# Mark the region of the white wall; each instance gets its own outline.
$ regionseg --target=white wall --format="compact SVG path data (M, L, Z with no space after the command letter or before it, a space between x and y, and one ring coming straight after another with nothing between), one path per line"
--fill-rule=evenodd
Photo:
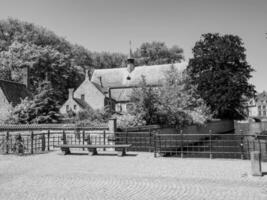
M98 90L93 83L90 82L89 79L87 79L75 90L74 95L75 98L79 98L80 99L82 94L86 95L85 96L85 102L94 109L104 109L104 101L105 97L103 93Z

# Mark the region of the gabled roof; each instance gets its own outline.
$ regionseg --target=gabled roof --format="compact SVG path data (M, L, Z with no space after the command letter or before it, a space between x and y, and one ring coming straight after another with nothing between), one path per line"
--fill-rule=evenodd
M141 79L142 75L146 77L146 81L148 85L157 85L163 79L165 74L164 73L168 70L170 70L171 66L172 66L178 70L178 71L182 71L186 68L187 64L186 62L181 62L183 63L167 64L161 65L143 66L139 66L135 67L133 71L130 74L127 70L127 68L122 68L102 69L98 69L94 70L94 72L92 76L91 81L100 85L102 84L104 88L114 87L127 86L135 86L140 84ZM101 78L101 82L100 81L100 76ZM129 77L128 79L126 78Z
M139 66L135 67L133 71L129 73L126 68L99 69L95 70L92 76L91 81L103 94L108 91L108 88L115 87L119 87L136 86L140 85L141 79L142 81L142 76L145 76L146 82L149 85L160 85L162 80L165 78L165 72L171 69L172 65L176 69L181 72L185 70L187 65L187 61L182 63L168 64L161 65L143 66ZM134 89L128 88L126 89L112 89L111 94L112 98L117 101L125 101L129 100L129 96Z
M31 93L30 92L26 87L25 85L20 83L9 81L4 80L0 80L0 88L1 88L9 103L10 103L14 106L15 106L21 102L21 100L26 98L27 97L32 97Z

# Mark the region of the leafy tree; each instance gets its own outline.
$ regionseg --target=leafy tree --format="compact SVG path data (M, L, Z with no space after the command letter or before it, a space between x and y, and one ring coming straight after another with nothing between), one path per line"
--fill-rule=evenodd
M162 87L153 88L146 84L145 77L142 77L140 88L134 90L131 96L131 100L135 105L135 109L131 114L133 115L140 121L144 120L148 124L159 124L171 126L175 127L180 128L193 124L202 124L206 122L210 117L209 113L209 109L201 98L196 93L193 87L189 87L189 81L188 77L186 73L182 73L178 71L173 67L165 72L165 78Z
M158 107L160 119L160 124L165 124L179 128L184 127L188 125L195 124L203 124L210 118L209 109L206 105L203 99L195 92L195 88L189 85L189 81L188 76L185 72L180 72L176 70L173 66L170 70L166 71L165 76L165 80L163 86L160 90L159 101L160 103Z
M93 67L96 68L100 69L111 68L117 68L124 67L125 63L124 63L126 59L126 55L119 53L112 53L104 52L98 53L96 52L92 54L93 63Z
M254 86L248 83L249 78L251 78L252 67L247 63L244 44L239 36L213 34L210 33L202 35L201 39L197 41L193 49L193 57L189 62L188 69L187 69L192 83L196 88L198 93L205 101L210 108L215 118L228 119L242 119L245 115L244 103L246 99L253 97L255 93Z
M30 86L33 93L36 93L40 82L45 81L47 74L52 85L53 89L59 93L58 100L62 103L65 99L64 97L68 95L67 88L73 87L77 87L80 83L82 79L83 73L83 69L72 65L71 64L70 56L63 54L49 46L42 47L34 44L28 43L23 43L15 42L10 45L7 51L2 51L0 54L0 67L5 70L5 74L9 75L8 74L12 72L12 80L20 82L22 78L21 67L27 65L30 67Z
M183 56L183 50L177 46L175 45L170 48L168 48L164 42L152 42L150 43L146 42L141 45L134 53L134 57L136 58L137 65L151 65L164 64L168 64L172 63L179 62L184 59Z
M145 120L147 124L153 124L157 123L157 117L158 107L157 109L158 101L158 96L157 89L153 88L148 85L147 86L146 80L144 76L142 76L142 80L140 84L140 88L134 89L130 97L131 101L135 104L135 108L133 110L132 114L134 114L138 119Z
M50 82L44 81L39 85L37 95L34 96L33 100L27 99L29 98L24 99L21 103L15 107L6 123L23 124L30 124L35 123L33 124L52 123L56 123L60 122L62 117L59 113L60 104L57 100L57 95L58 95L52 88Z

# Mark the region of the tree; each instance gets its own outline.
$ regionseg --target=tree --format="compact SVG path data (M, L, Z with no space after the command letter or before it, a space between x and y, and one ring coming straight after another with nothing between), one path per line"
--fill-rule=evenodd
M84 72L82 68L78 68L72 65L71 62L70 56L62 53L54 49L50 46L41 47L34 44L28 43L21 43L14 41L9 47L7 51L0 52L0 68L6 70L0 74L2 76L6 75L5 79L8 79L12 71L12 80L14 81L21 82L22 78L21 69L22 66L29 66L30 70L29 76L30 82L30 89L35 95L40 82L45 81L47 74L54 90L61 94L58 96L58 100L62 103L65 99L68 93L67 88L73 87L77 87L80 83Z
M134 103L135 105L132 114L136 116L140 121L144 120L147 124L154 124L158 122L157 120L158 104L158 96L157 89L150 87L152 86L147 85L146 80L144 76L142 76L142 80L140 84L140 88L133 89L133 91L130 97L130 101Z
M95 52L92 55L93 62L92 64L94 68L100 69L113 68L117 68L124 67L125 65L126 55L119 53L113 53L103 52L99 53Z
M32 100L31 100L27 98L25 99L19 104L15 107L6 123L23 124L30 124L35 123L33 124L54 123L58 123L60 122L62 117L59 113L60 104L59 104L57 96L58 94L52 89L51 84L50 82L44 81L39 85L37 95L36 94Z
M136 64L139 65L151 65L164 64L168 64L172 63L179 62L184 59L183 54L183 50L177 46L175 45L170 48L168 48L164 42L154 42L156 41L149 43L148 42L144 43L134 52L134 56L136 59Z
M242 119L245 115L245 103L247 98L253 97L255 93L254 86L248 83L249 78L251 78L251 73L255 70L247 63L244 44L239 36L213 34L209 33L207 34L203 34L200 40L195 45L193 49L193 58L189 60L189 64L187 70L191 79L191 83L195 86L198 93L204 100L210 108L213 114L213 117L223 119Z
M159 103L158 109L161 117L161 123L180 128L184 127L188 125L197 124L203 124L210 118L209 109L206 105L203 99L195 92L195 88L189 85L189 81L188 76L186 72L182 72L177 71L173 66L170 70L166 71L165 76L165 80L161 89L160 87Z

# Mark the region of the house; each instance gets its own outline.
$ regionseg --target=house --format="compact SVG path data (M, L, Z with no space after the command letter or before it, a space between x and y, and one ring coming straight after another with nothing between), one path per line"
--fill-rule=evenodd
M29 82L28 75L28 67L24 67L22 70L23 74L23 83L14 82L12 81L0 80L0 122L2 122L7 119L8 116L12 108L20 103L22 99L25 99L26 97L30 97L32 96L29 90L28 89Z
M267 119L267 93L266 91L262 91L264 92L257 94L255 98L250 100L249 99L248 106L248 116L252 118L256 118L265 119L263 118Z
M88 107L95 109L104 109L106 105L111 105L112 108L118 112L127 112L130 107L131 109L131 104L129 96L134 88L139 87L143 76L144 76L148 85L152 86L157 87L161 85L161 81L164 79L166 71L171 69L172 66L181 72L186 68L187 64L186 62L171 64L158 65L148 66L134 66L134 60L130 49L130 53L127 59L127 68L98 69L94 70L91 79L89 79L88 71L86 71L85 80L74 92L73 89L69 90L69 97L67 101L63 104L60 110L61 114L66 114L71 108L75 113Z

